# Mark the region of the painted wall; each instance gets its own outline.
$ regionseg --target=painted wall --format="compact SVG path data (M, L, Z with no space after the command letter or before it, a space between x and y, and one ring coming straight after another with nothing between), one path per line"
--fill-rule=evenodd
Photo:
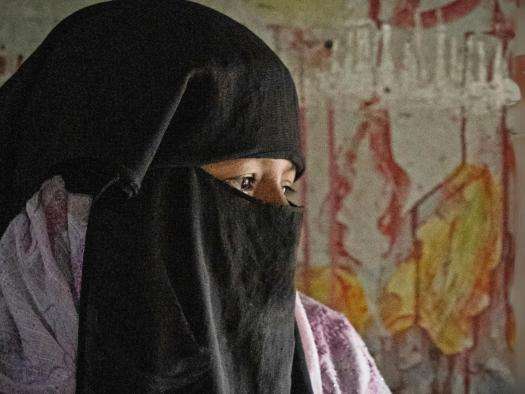
M524 320L512 310L521 298L511 291L515 289L514 266L523 266L516 259L517 242L516 163L510 132L507 104L519 94L508 78L508 62L513 53L518 1L512 0L307 0L201 0L247 25L277 51L293 73L300 94L304 149L309 169L300 186L301 197L307 208L299 256L301 268L296 279L301 290L344 313L362 334L392 390L398 393L507 393L515 380L516 344L523 340L516 325ZM7 78L59 20L76 9L98 1L74 1L0 0L0 83Z
M516 245L515 283L511 290L511 302L515 310L517 330L517 338L515 351L518 362L517 369L517 374L521 391L525 391L525 335L520 333L525 333L525 289L523 285L523 278L525 278L525 1L521 1L519 9L515 17L518 22L516 26L516 36L512 44L514 62L512 72L513 78L520 87L522 99L515 105L509 108L509 127L512 131L512 140L516 154L517 208L517 216L518 224L517 228Z
M344 53L327 53L325 69L306 66L305 90L306 148L316 170L309 172L307 202L309 207L308 240L300 283L305 291L347 314L364 336L391 387L397 392L505 392L510 390L515 359L513 354L516 338L515 317L509 297L515 263L514 160L502 102L490 104L486 101L499 95L484 82L491 79L499 55L501 64L506 64L506 44L512 35L513 3L488 1L365 2L369 20L390 22L392 39L387 50L374 42L378 34L375 27L354 28L352 37L326 31L311 35L324 38L336 34ZM419 23L411 7L418 3L422 12ZM506 96L511 97L513 88L505 81ZM398 44L409 39L407 46Z

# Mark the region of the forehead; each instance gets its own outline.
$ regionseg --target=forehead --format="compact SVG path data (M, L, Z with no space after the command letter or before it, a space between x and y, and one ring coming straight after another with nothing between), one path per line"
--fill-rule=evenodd
M258 158L242 158L238 159L226 160L207 164L205 167L213 171L224 173L228 173L259 172L277 172L295 174L295 167L293 163L286 159Z

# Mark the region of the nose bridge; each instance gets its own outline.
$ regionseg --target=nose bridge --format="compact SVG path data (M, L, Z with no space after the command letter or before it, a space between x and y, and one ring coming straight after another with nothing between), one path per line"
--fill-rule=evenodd
M261 182L260 187L256 190L255 197L260 199L268 203L278 205L288 205L288 201L282 190L281 185L276 181L270 181L268 182Z

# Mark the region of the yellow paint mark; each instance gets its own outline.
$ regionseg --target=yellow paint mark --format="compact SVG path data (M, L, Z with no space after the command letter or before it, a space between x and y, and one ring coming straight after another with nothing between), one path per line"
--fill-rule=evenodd
M304 268L297 274L297 286L299 290L322 303L344 314L359 332L365 332L370 320L365 292L363 287L356 275L348 270L340 267L323 267L314 267Z
M381 298L380 307L380 311L381 317L385 326L390 332L395 333L401 332L414 325L415 321L415 305L416 263L414 259L410 259L400 264L398 268L392 276Z
M406 329L415 324L425 329L433 342L445 354L455 354L473 346L473 320L490 305L491 275L501 258L502 222L502 195L499 187L492 177L488 169L469 165L461 166L442 191L444 198L437 210L416 232L421 246L420 254L401 263L385 288L380 307L382 318L387 329L394 334Z

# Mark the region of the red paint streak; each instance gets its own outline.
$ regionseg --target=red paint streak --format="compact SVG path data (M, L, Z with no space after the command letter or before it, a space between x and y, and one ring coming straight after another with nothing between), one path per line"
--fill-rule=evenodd
M290 51L298 55L303 61L307 61L307 56L309 52L317 50L321 47L325 49L322 41L315 37L311 30L307 28L298 28L275 24L269 24L267 25L275 37L279 37L283 35L283 33L287 33L291 38L286 40L286 45L279 49L286 51ZM324 57L329 57L328 55Z
M504 51L508 45L508 41L515 37L515 28L511 20L505 16L500 6L498 1L494 1L494 5L492 19L492 27L490 31L485 33L492 35L501 39L503 43Z
M525 55L521 55L514 57L513 61L512 72L512 78L518 85L520 89L522 96L525 96Z
M393 188L388 208L384 214L380 217L378 224L379 229L386 235L390 237L392 247L398 236L398 231L402 220L401 216L402 205L408 193L409 180L406 174L399 165L395 162L391 148L391 133L389 121L386 111L383 112L384 117L380 117L380 128L369 135L371 148L375 154L375 158L377 163L377 168L383 176L393 182Z
M331 163L331 189L330 202L331 210L336 212L340 210L343 199L352 191L352 179L355 175L355 163L359 146L367 141L369 149L372 153L375 164L375 168L389 187L390 199L387 207L378 220L377 224L378 230L389 238L389 248L385 255L389 254L399 235L402 221L402 206L407 196L410 182L408 176L395 161L391 147L391 136L390 121L387 110L383 109L371 108L379 102L379 98L375 98L362 104L362 109L365 113L365 119L358 128L355 135L352 139L350 147L345 153L345 157L349 171L344 177L338 173L336 164L332 157L335 157L335 150L332 152ZM347 258L351 256L343 245L342 240L347 227L339 222L331 238L331 247L338 251L338 255Z
M385 109L375 109L371 107L378 103L379 99L375 98L369 102L365 102L362 108L367 117L359 127L352 143L352 148L346 152L346 159L351 169L357 158L356 152L367 137L369 148L373 155L376 169L390 186L390 200L387 207L378 220L377 225L379 231L388 237L390 241L389 249L384 256L388 255L398 237L402 221L402 205L407 196L410 183L407 175L396 162L392 153L390 121L388 113ZM344 185L345 194L351 193L351 180ZM355 171L351 170L350 177L355 176ZM341 200L345 196L340 196Z
M325 41L318 38L312 31L307 28L288 28L291 38L287 48L290 52L295 53L300 57L304 65L313 68L323 71L327 71L330 64L330 61L333 55L333 51L331 47L326 45Z
M332 265L336 260L338 238L338 227L336 227L337 220L336 219L338 210L340 209L340 202L337 195L338 191L338 183L339 173L337 163L337 159L335 151L336 147L335 136L335 112L332 100L328 98L327 107L327 128L328 158L329 166L328 170L330 183L329 188L329 219L330 229L329 244L331 261Z
M503 107L500 124L500 128L503 163L502 177L503 189L503 221L502 226L504 246L502 258L504 264L504 297L506 313L506 325L507 343L509 343L509 334L514 331L514 321L510 297L510 289L513 277L515 261L515 243L514 238L509 229L509 215L510 211L509 206L509 185L511 176L514 176L516 164L515 160L515 156L509 136L509 131L506 126L506 109Z
M338 271L337 273L334 265L332 268L332 273L333 277L340 287L341 294L337 297L341 300L351 300L351 294L352 286L343 279L345 278L341 275L338 275ZM349 272L351 274L353 273L352 272L344 267L341 267L338 269ZM337 308L338 304L332 303L332 308ZM334 299L331 301L335 301L335 297Z
M380 24L379 18L380 12L380 8L381 4L380 0L369 0L369 17L378 27Z
M487 167L484 167L483 171L478 174L474 175L470 175L469 178L461 183L450 182L456 177L458 172L462 170L459 167L453 174L442 186L441 191L440 189L442 200L453 200L458 198L458 196L461 201L461 194L465 192L465 189L469 184L480 181L486 183L490 177L490 173Z
M335 134L335 109L332 99L327 99L327 136L328 152L329 192L328 197L328 201L329 229L329 244L331 271L331 282L340 284L341 295L333 294L334 287L331 288L330 299L330 305L336 307L337 298L350 296L351 286L346 285L343 279L338 277L337 268L347 270L349 270L339 263L351 261L354 265L362 265L359 261L351 257L344 247L344 238L347 230L347 226L337 220L337 214L341 209L344 198L350 193L351 188L349 182L341 175L338 164L338 159L337 144Z
M469 394L470 392L471 383L470 362L470 352L467 350L464 355L465 356L463 368L464 382L464 390L465 394Z
M330 264L330 271L331 283L336 283L337 281L336 273L334 268L337 257L336 253L337 231L335 226L336 222L337 208L337 185L336 185L338 173L335 150L335 112L332 100L329 98L327 102L327 140L328 145L329 177L330 182L329 189L329 242ZM337 296L334 292L334 286L330 286L330 304L334 306Z
M408 193L409 181L407 174L403 170L395 161L391 148L391 133L389 116L386 110L380 109L369 118L370 123L366 122L364 126L368 129L369 146L373 153L376 164L376 168L391 185L391 191L390 200L387 208L378 221L378 227L381 232L390 238L390 250L397 239L399 229L402 221L402 205Z
M344 246L344 238L347 231L347 226L337 220L337 214L340 210L344 199L350 192L350 184L341 174L337 162L338 153L337 153L335 137L335 111L332 100L328 100L327 105L327 132L329 171L329 192L327 198L323 201L320 216L323 216L323 212L328 204L329 228L329 246L331 263L336 265L351 258L354 263L360 265L356 260L352 259L350 255L346 250Z
M314 46L314 42L306 38L305 31L301 29L294 29L293 32L293 39L291 43L291 48L297 50L301 51L305 48L310 48Z
M455 0L441 7L425 11L421 13L420 12L422 28L431 28L436 26L439 22L438 17L440 13L444 23L451 23L464 17L470 13L481 4L481 0ZM391 21L392 24L399 27L410 28L415 28L415 14L420 4L420 0L406 0L397 6Z
M394 12L391 18L391 24L395 26L401 27L410 28L415 26L415 13L420 4L420 0L405 0L403 1L398 1L394 10Z

